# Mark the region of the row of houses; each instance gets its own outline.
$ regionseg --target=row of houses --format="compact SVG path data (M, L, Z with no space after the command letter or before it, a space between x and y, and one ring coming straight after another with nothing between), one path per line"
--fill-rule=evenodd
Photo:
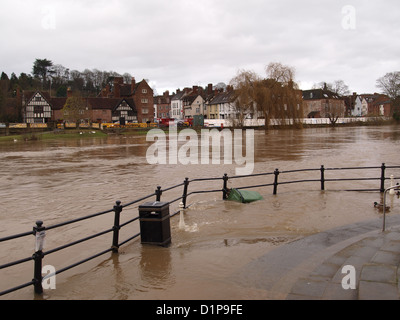
M177 91L171 94L167 91L158 96L153 96L153 91L145 79L137 83L133 77L130 83L124 83L123 77L115 77L112 87L107 85L97 97L82 98L84 107L81 111L81 122L88 122L107 123L111 122L128 123L140 123L153 122L164 118L181 120L201 115L206 119L238 119L242 111L237 108L237 96L234 89L230 86L223 88L217 88L210 84L204 88L199 86L194 86ZM355 93L350 96L342 97L326 88L300 91L303 100L302 105L303 118L326 118L333 114L339 117L351 116L355 117L372 116L391 116L391 103L388 97L379 93L359 95ZM66 111L64 107L68 98L73 96L73 92L68 90L67 97L53 97L48 92L40 91L22 92L22 111L25 123L38 123L61 122L66 119ZM248 119L257 119L261 113L253 110L244 116Z
M154 98L154 102L155 118L168 118L181 119L190 118L197 115L202 115L207 119L237 119L239 111L236 106L236 101L237 97L232 87L229 86L224 90L213 89L213 85L209 84L206 88L195 86L177 92L170 95L168 91ZM342 97L326 88L307 90L301 91L303 103L302 102L303 118L327 118L331 115L342 117L383 116L389 117L391 114L391 100L386 96L378 93L370 94L361 94L353 93L353 95ZM259 113L256 111L247 115L247 118L256 119Z
M353 95L345 98L346 105L347 109L347 115L355 117L374 116L383 116L388 117L392 115L392 103L389 97L385 95L377 93L371 94L364 94L358 95L354 92Z
M180 120L187 118L193 118L194 116L201 115L208 119L227 119L236 117L235 104L236 97L233 88L229 86L225 89L214 89L211 83L205 88L194 86L191 88L178 89L176 93L170 94L168 90L161 95L154 97L154 102L155 118L161 119L164 118L170 118Z

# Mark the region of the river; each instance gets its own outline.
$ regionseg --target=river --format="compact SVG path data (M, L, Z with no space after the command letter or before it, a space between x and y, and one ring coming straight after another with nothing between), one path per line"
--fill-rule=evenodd
M274 196L270 186L256 189L265 199L249 204L222 201L222 193L195 194L187 199L191 205L185 215L186 229L179 229L179 215L170 219L172 244L168 248L142 245L139 237L121 247L118 254L109 253L56 276L56 290L45 290L43 299L260 299L268 297L267 293L257 288L250 288L236 276L242 267L276 247L303 237L339 226L381 217L372 204L382 198L377 192L347 192L339 190L351 188L379 188L379 181L326 182L326 191L322 192L318 183L278 185L278 194ZM221 177L226 173L234 177L237 164L164 164L149 164L145 154L153 143L144 136L113 136L104 138L63 139L0 143L0 238L31 230L37 220L42 220L47 226L112 208L118 199L124 204L154 192L157 186L165 188L181 183L186 179ZM254 173L317 168L359 167L380 166L383 162L388 166L400 165L400 126L364 126L366 127L314 128L290 130L255 131L254 146ZM44 251L112 227L114 218L112 213L87 221L47 231ZM110 247L112 238L111 233L45 257L43 264L59 269ZM31 256L34 249L34 236L0 243L0 264ZM0 270L0 291L31 281L33 274L33 261L18 266ZM229 187L272 183L274 176L229 180ZM1 297L1 299L34 299L32 286ZM208 182L194 182L189 185L189 191L196 189L222 189L222 180ZM380 177L380 169L373 171L340 172L341 177ZM138 215L138 206L131 206L121 213L122 223ZM122 230L119 239L123 240L140 231L137 223ZM182 195L182 188L178 188L162 195L162 200L168 201ZM307 177L297 172L290 179L319 179L319 170ZM399 169L388 170L387 175L399 176ZM340 173L326 172L326 178L332 178ZM170 213L178 209L177 202L171 205ZM398 200L392 214L399 213Z

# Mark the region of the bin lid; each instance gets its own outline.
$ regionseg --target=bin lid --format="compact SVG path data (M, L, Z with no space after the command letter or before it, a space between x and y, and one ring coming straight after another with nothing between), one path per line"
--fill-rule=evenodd
M233 201L244 203L248 203L260 200L264 199L263 198L258 192L254 191L244 190L240 190L232 188L229 193L228 200Z
M139 209L152 208L160 208L158 209L165 207L165 206L169 206L169 203L167 202L153 201L155 202L147 202L139 206Z

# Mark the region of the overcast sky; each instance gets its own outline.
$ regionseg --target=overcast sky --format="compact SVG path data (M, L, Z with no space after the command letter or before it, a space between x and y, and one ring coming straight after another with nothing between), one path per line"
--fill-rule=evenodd
M400 71L400 0L306 0L302 1L286 0L271 1L267 0L147 0L143 1L113 0L62 1L16 0L0 0L0 70L9 74L31 73L35 58L45 58L72 70L96 69L123 73L128 72L138 80L149 79L151 85L160 95L165 90L174 91L179 88L223 82L228 84L240 69L251 70L265 77L265 67L271 62L280 62L296 69L296 80L302 89L310 89L314 83L344 80L351 90L359 93L376 92L376 79L389 72Z

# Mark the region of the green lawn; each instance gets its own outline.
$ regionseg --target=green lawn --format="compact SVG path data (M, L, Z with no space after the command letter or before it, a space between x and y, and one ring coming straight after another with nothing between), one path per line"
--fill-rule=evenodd
M21 141L38 140L61 139L75 139L86 138L105 137L108 135L98 130L90 130L73 130L61 131L47 132L29 133L25 133L20 135L0 136L0 142L10 142L14 141L16 142Z

